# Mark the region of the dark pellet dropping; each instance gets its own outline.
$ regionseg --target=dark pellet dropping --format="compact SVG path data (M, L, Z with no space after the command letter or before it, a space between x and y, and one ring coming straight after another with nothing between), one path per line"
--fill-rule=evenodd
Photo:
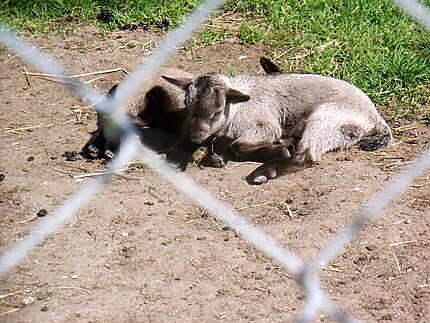
M34 159L34 156L31 156L27 158L27 161L31 162L34 161L35 157Z
M44 306L40 309L42 312L45 312L49 310L49 309L46 305Z
M43 217L47 215L48 213L46 209L42 209L38 211L37 216L39 217Z
M75 151L67 151L62 154L63 157L66 157L66 161L76 161L78 158L78 153Z
M105 23L109 23L114 21L114 17L111 12L104 10L102 10L97 16L97 20Z
M0 182L1 182L5 179L5 175L4 174L0 174Z

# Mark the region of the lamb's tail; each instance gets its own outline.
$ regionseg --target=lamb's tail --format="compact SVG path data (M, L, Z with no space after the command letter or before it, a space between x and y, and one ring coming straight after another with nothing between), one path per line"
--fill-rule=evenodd
M391 142L393 138L392 133L387 123L383 120L379 120L372 132L361 140L358 145L358 148L365 151L373 151L381 148L387 146Z

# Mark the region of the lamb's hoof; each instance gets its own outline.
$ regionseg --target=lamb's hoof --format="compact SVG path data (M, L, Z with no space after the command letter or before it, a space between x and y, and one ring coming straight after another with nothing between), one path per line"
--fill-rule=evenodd
M167 160L168 164L176 171L179 172L183 172L185 171L187 167L187 163L181 163Z
M105 150L104 154L105 158L109 160L113 159L115 155L111 150L107 149L108 150Z
M226 165L224 161L221 157L217 156L212 156L211 161L211 166L215 168L224 168Z
M172 151L167 154L166 161L173 167L179 170L180 171L185 171L188 165L190 158L190 153L179 149Z
M283 147L282 150L282 154L285 159L287 159L291 158L291 155L289 149L287 147Z
M247 177L247 180L248 184L253 185L260 185L265 183L269 180L268 179L267 177L263 175L259 175L254 177L250 175L250 176Z
M260 185L265 183L270 179L276 178L278 175L278 173L275 167L268 166L262 165L255 170L249 175L248 175L246 179L249 185Z
M88 159L98 159L100 155L100 153L99 149L95 146L91 144L86 147L84 147L80 154L85 158Z

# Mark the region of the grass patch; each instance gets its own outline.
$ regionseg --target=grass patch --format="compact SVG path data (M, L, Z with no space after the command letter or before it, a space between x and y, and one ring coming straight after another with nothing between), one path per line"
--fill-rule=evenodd
M30 1L26 0L4 0L0 5L0 19L5 22L13 26L32 32L39 32L48 30L55 24L82 21L98 24L109 29L128 28L131 26L147 27L152 26L159 28L166 29L179 24L182 20L184 15L202 1L198 0L107 0L34 0Z
M280 61L286 70L299 70L334 76L350 81L368 93L375 102L380 103L388 102L392 97L402 98L403 102L418 102L417 98L424 94L430 83L430 35L407 16L402 13L388 0L346 0L342 1L322 0L311 0L304 2L289 0L278 1L274 0L247 0L230 3L229 8L236 6L241 13L247 17L246 22L242 24L239 34L242 40L251 43L264 43L271 46L288 49L293 48L297 50L287 51ZM252 18L262 18L259 24L251 24Z
M394 6L390 0L310 0L306 1L284 0L234 0L227 2L223 12L231 14L238 18L225 22L223 16L214 19L205 26L195 44L206 45L223 39L230 36L235 36L245 43L254 44L258 43L273 47L274 56L281 56L278 61L286 71L299 71L326 74L352 82L368 94L377 104L385 104L395 99L400 109L411 114L410 106L428 105L428 90L430 83L430 35ZM0 5L0 19L16 27L34 32L45 30L58 23L66 23L76 21L84 21L98 24L108 29L136 27L170 28L179 24L182 20L184 15L201 2L200 0L110 0L106 1L70 0L9 0ZM430 0L425 0L426 5L430 5Z

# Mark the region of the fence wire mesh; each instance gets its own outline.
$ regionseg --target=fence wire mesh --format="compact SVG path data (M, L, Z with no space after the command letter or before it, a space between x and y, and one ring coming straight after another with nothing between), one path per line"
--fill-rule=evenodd
M20 55L22 59L44 73L56 75L63 80L65 84L79 95L81 99L89 102L95 106L96 110L109 116L116 126L124 130L126 134L119 152L109 164L106 174L95 179L74 194L53 212L53 216L44 220L27 236L19 243L11 248L0 257L0 277L24 260L27 254L35 248L67 221L86 203L95 195L103 190L110 180L132 160L139 157L152 169L164 177L189 198L234 230L244 239L271 258L278 262L295 275L297 281L304 289L306 298L304 306L298 318L299 322L309 322L315 319L319 312L325 312L340 322L355 322L356 320L337 307L324 292L320 282L317 277L318 271L328 265L360 231L364 225L373 219L410 185L412 181L430 168L430 149L424 151L418 159L405 170L392 178L354 218L352 222L331 239L311 261L304 263L300 258L249 222L231 207L213 197L211 193L198 185L190 178L183 173L179 173L154 152L140 143L129 120L118 112L138 91L145 84L150 81L157 71L167 60L193 33L202 23L209 16L223 4L225 0L206 0L187 18L183 24L168 35L150 57L123 81L113 97L108 99L92 88L73 78L69 78L62 65L36 48L26 43L4 25L0 25L0 41L11 50ZM430 29L430 10L418 1L394 0L397 5L428 29Z

